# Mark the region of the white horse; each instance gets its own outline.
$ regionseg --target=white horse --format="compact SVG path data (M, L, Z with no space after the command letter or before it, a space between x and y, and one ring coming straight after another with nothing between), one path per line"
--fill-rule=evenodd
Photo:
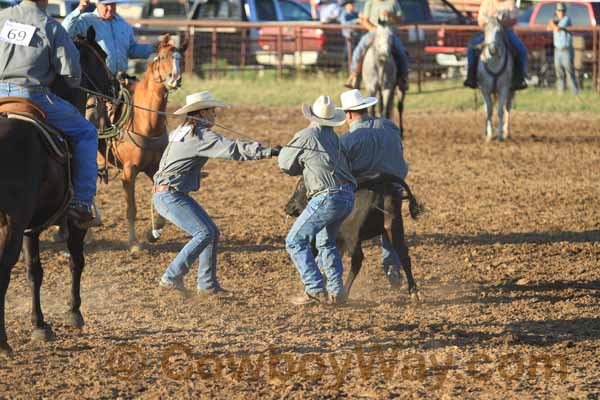
M489 18L485 26L483 43L477 73L478 82L484 98L487 117L484 134L488 143L493 137L493 126L492 122L494 102L492 96L496 96L498 120L498 140L501 141L509 138L510 126L510 111L514 94L512 89L513 69L513 57L508 47L508 41L500 21L496 18Z
M377 29L373 43L370 47L365 55L362 71L362 76L368 96L376 97L379 100L377 106L377 113L375 113L375 106L370 114L382 116L391 120L394 103L395 92L399 83L396 63L392 54L393 38L394 33L391 26L384 24L379 24ZM396 105L398 111L400 132L403 132L403 104L405 92L398 90L398 101Z

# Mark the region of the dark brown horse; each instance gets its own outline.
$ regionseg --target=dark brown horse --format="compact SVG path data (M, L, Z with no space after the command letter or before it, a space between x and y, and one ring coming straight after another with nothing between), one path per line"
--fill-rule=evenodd
M10 118L0 118L0 353L8 354L12 351L7 340L4 317L5 297L9 284L12 267L17 263L22 246L32 293L32 339L49 339L52 335L51 328L44 320L41 308L40 296L43 274L39 251L39 234L70 196L69 189L67 163L61 162L49 152L36 125L28 121ZM83 75L81 86L89 89L98 90L107 95L114 95L113 79L105 65L105 55L95 41L95 32L91 27L86 38L76 38L75 42L79 50ZM72 277L71 298L67 320L68 325L80 328L84 322L80 310L80 281L84 265L83 242L86 232L69 221L69 237L67 243L70 254L70 268ZM80 90L69 89L64 81L58 79L55 83L56 92L76 106L83 113L87 94Z
M108 161L122 169L122 180L127 206L128 234L128 242L131 253L139 251L140 246L136 239L135 222L137 211L135 199L135 183L138 173L143 172L152 180L167 143L167 137L166 116L153 111L165 112L169 93L181 86L182 77L181 70L181 55L187 47L187 39L184 39L180 48L176 48L170 41L168 33L158 45L156 57L150 62L142 79L132 87L132 102L134 107L130 109L130 117L121 128L121 139L112 141L111 145L111 155ZM156 213L154 224L160 227L165 223ZM99 156L99 165L106 163L101 150Z

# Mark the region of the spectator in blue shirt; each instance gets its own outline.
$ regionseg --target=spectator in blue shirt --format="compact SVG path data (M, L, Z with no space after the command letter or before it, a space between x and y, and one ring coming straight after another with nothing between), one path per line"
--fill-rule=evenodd
M342 10L340 14L339 19L340 24L345 25L354 25L358 24L358 14L355 10L354 5L354 0L344 0L341 2ZM360 31L356 30L348 29L343 29L342 34L346 40L345 55L351 54Z
M572 40L572 34L566 29L572 25L570 18L566 14L566 5L563 3L558 3L556 7L556 19L550 19L547 29L553 31L554 53L554 62L557 81L557 88L560 95L565 90L565 76L573 93L577 97L579 89L573 63L574 55Z

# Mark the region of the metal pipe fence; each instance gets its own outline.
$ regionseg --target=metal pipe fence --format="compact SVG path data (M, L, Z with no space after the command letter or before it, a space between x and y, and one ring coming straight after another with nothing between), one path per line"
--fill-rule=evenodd
M351 52L365 31L359 26L307 22L285 23L258 23L226 21L194 20L190 21L156 20L129 20L136 28L136 34L142 40L149 40L153 37L166 32L189 35L190 42L184 60L186 73L212 79L224 76L272 76L276 79L291 77L303 77L318 70L346 76L350 70ZM476 26L430 25L403 25L396 29L410 56L410 81L415 84L418 91L422 90L423 83L433 81L450 81L459 86L466 72L466 54L469 42L479 30ZM516 31L529 50L528 76L532 85L541 87L554 85L554 73L552 33L543 28L517 27ZM573 35L575 67L580 84L600 92L600 27L574 28L570 29Z

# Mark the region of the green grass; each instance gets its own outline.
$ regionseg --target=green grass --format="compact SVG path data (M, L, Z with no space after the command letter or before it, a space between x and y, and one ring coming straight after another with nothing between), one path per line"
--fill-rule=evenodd
M183 87L172 95L169 105L178 106L185 102L185 95L196 91L209 90L217 97L234 105L243 106L282 107L296 107L303 103L309 103L322 94L331 95L338 104L340 94L346 90L343 86L344 78L334 75L306 74L303 79L286 78L279 80L274 78L273 71L268 71L264 76L254 71L245 77L242 71L239 76L231 75L213 80L184 77ZM427 82L422 85L422 93L417 93L417 85L413 82L407 96L405 106L407 110L417 109L426 110L469 110L475 107L476 92L478 106L482 105L481 93L463 87L459 81L451 81ZM568 92L559 97L555 90L531 88L517 93L514 109L524 111L551 112L597 112L600 108L600 94L587 89L577 99Z

